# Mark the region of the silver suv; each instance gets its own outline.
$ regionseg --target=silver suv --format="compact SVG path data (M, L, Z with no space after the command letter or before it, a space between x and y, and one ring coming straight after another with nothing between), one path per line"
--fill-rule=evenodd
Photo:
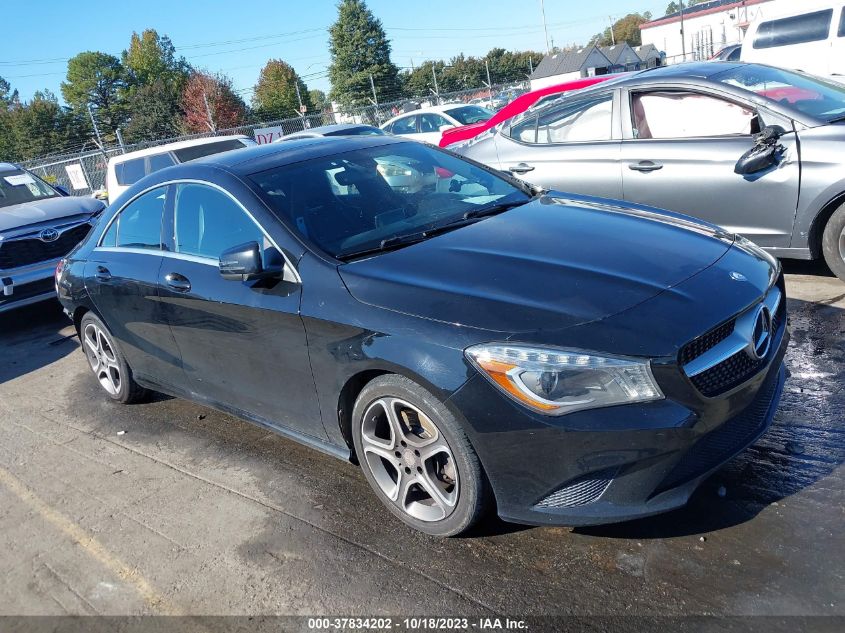
M103 202L89 197L71 197L18 166L10 163L0 163L0 312L44 300L55 298L54 273L57 263L87 236L94 221L104 208Z

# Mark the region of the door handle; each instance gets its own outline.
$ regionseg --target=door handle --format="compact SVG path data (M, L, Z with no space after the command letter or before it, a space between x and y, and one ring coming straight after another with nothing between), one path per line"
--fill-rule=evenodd
M177 273L170 273L165 276L165 281L168 287L178 292L188 292L191 288L191 282L185 277Z
M96 273L95 271L94 277L99 281L106 281L111 280L112 276L109 270L102 266L97 266Z
M520 174L526 173L534 170L536 168L523 162L513 166L509 167L508 170L513 173Z
M640 161L642 162L629 164L629 169L635 171L643 172L646 173L659 170L663 168L662 164L651 162L653 161Z

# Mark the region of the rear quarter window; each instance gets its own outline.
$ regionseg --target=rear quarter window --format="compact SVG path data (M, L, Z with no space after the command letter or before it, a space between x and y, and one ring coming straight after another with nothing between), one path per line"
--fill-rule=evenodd
M753 45L753 49L765 49L824 40L828 38L833 14L833 8L760 23Z

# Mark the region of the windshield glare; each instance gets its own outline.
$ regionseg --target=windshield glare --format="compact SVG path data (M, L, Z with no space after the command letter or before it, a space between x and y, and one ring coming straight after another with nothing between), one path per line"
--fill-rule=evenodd
M449 115L464 125L487 121L494 115L494 112L484 107L472 105L454 108L446 111Z
M813 76L760 65L743 65L716 75L713 78L725 84L736 86L784 104L812 117L826 121L832 121L845 116L845 85Z
M55 197L59 195L54 189L36 177L23 170L16 170L0 173L0 208L30 202L41 199Z
M263 198L278 216L285 218L294 229L332 256L338 257L380 246L384 240L427 231L463 220L465 213L494 205L529 201L529 195L507 181L469 163L421 143L407 142L367 148L278 167L249 177L260 188Z

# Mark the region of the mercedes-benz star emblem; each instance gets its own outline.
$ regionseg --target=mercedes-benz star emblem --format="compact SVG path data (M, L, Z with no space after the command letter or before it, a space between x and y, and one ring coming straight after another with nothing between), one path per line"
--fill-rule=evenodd
M46 228L39 233L39 239L44 242L52 242L58 239L59 235L58 229L50 228Z
M747 279L743 274L736 271L731 271L730 276L733 280L740 281L746 281Z
M770 348L772 339L772 317L769 308L764 305L759 308L755 318L750 349L752 357L758 360L765 358Z

